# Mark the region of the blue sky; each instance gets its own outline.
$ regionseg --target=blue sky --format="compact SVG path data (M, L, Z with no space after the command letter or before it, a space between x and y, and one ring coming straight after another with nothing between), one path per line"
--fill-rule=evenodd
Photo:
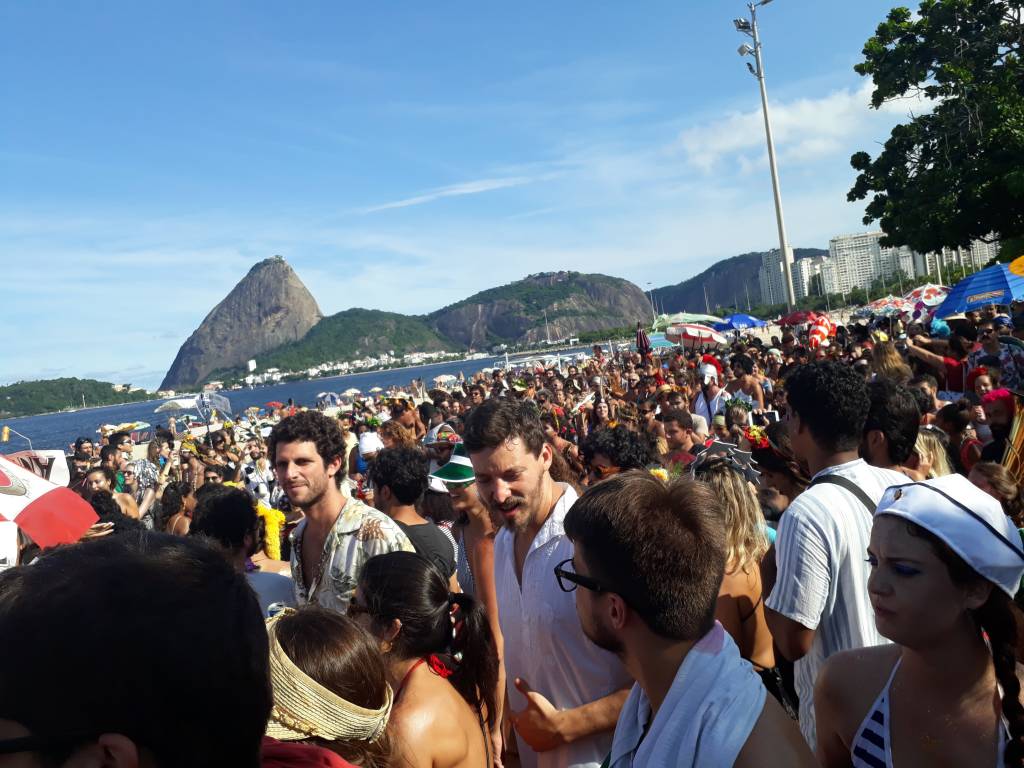
M356 305L418 314L539 270L570 269L619 275L644 286L677 283L724 257L777 244L757 86L735 50L743 40L730 21L745 12L744 3L720 0L630 3L223 3L33 2L3 2L0 61L0 254L5 288L0 314L8 333L0 359L0 382L82 374L154 387L191 331L257 260L276 254L285 255L328 314ZM857 149L875 150L908 107L868 110L869 83L852 72L865 41L893 3L888 0L778 0L760 11L789 236L793 245L825 247L834 234L862 230L862 207L844 201L854 176L847 159Z

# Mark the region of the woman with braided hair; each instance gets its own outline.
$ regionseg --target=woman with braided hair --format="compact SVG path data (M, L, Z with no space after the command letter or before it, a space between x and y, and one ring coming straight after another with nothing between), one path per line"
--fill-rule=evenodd
M388 676L395 695L390 729L395 753L393 765L429 768L491 768L493 762L491 732L496 710L495 694L498 675L498 661L490 626L481 604L466 594L449 592L448 581L424 556L409 552L392 552L367 561L348 612L378 639L388 666Z
M884 493L875 513L867 557L871 570L868 585L877 630L895 643L838 653L828 659L818 676L814 693L818 758L826 768L841 766L884 768L911 766L1024 766L1024 710L1014 656L1017 629L1010 606L1024 574L1024 549L1016 528L997 500L957 474L893 487Z

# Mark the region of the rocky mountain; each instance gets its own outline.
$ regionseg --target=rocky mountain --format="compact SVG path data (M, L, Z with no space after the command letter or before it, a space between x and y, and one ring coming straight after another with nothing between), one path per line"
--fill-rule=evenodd
M438 332L465 347L482 348L498 342L537 342L575 336L583 332L626 326L650 317L651 309L648 299L638 287L629 281L604 275L562 271L532 275L520 281L484 291L432 313L425 318L428 324Z
M716 307L746 307L748 294L750 306L761 305L761 298L758 274L765 252L751 252L717 262L699 274L677 284L653 289L654 299L660 310L669 313L686 311L705 313L705 286L707 290L707 305L714 315ZM794 248L794 261L828 254L827 250L812 248Z
M281 256L276 256L257 263L223 300L215 306L180 349L161 385L160 389L183 389L192 388L205 382L213 371L245 364L248 359L286 343L301 340L323 317L315 300L294 271Z

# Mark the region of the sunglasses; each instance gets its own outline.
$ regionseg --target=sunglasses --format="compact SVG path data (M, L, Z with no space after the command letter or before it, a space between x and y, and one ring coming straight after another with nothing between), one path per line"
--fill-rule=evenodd
M464 481L442 481L442 483L448 493L464 491L475 483L475 479Z

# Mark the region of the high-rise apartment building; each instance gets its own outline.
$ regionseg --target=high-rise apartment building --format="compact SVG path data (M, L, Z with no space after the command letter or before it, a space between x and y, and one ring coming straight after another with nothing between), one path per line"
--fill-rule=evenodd
M785 304L787 300L787 292L782 260L779 249L774 249L762 255L762 262L758 276L762 303L770 305ZM787 257L792 269L794 260L792 248L787 248ZM794 291L798 299L801 298L796 288L796 277L794 273Z

